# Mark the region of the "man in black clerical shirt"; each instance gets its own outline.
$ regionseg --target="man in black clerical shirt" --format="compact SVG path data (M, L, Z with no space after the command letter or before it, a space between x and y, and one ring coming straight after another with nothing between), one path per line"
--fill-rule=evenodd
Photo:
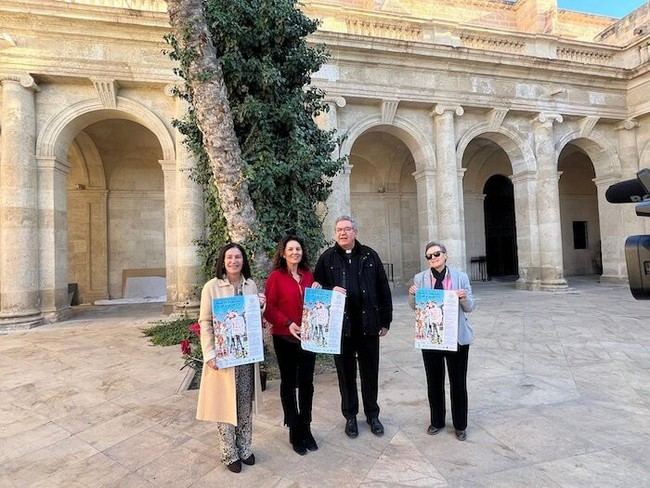
M316 265L314 273L315 280L324 288L344 293L346 297L341 353L335 357L341 396L341 411L346 420L345 433L352 438L359 436L356 418L359 408L358 395L356 383L358 362L364 411L371 430L375 435L383 435L384 429L379 419L379 407L377 403L379 355L379 338L387 335L392 319L392 299L389 285L381 260L375 251L357 240L357 224L350 216L340 216L335 223L335 245L323 252Z

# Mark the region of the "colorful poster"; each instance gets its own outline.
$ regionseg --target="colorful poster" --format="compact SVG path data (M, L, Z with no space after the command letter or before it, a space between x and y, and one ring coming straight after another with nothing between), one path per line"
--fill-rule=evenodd
M264 361L262 326L259 299L257 295L242 295L222 298L214 298L212 302L213 324L215 339L216 360L218 368L223 368Z
M305 292L301 332L301 344L303 349L317 353L340 354L340 349L345 302L345 295L328 290L311 288L306 288Z
M415 301L416 305L415 336L415 348L420 349L426 349L456 351L457 345L459 302L455 291L421 288L416 291Z

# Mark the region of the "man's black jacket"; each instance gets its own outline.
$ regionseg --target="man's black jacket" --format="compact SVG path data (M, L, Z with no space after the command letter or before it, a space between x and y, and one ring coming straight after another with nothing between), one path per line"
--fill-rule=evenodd
M377 335L382 327L389 328L392 320L392 301L390 287L381 260L376 252L371 248L356 241L357 251L359 252L358 283L360 288L362 327L363 335ZM314 271L314 277L326 290L337 286L347 289L347 269L343 250L336 244L321 254ZM343 332L347 337L352 332L347 311L344 316Z

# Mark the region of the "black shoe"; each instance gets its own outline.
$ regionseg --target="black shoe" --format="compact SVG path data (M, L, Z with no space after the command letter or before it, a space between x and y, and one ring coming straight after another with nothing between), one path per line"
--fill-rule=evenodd
M228 470L234 473L240 473L242 468L241 462L240 460L236 460L226 466Z
M302 456L306 454L307 450L305 446L303 441L302 440L292 444L293 450L298 454Z
M240 459L242 460L240 461L246 465L251 466L255 464L255 457L253 453L250 453L252 454L248 457L244 459Z
M427 429L427 434L431 435L435 435L442 431L442 427L435 427L432 423Z
M373 417L375 418L368 419L367 422L370 426L370 429L373 434L378 436L382 436L384 433L384 428L383 426L377 417Z
M294 451L301 456L307 454L307 448L306 450L304 439L301 430L298 426L293 426L295 427L290 427L290 442Z
M305 430L304 443L305 447L310 451L314 451L318 450L318 446L313 436L309 427L308 425Z
M456 430L455 432L456 438L460 441L465 441L467 437L466 432L466 430Z
M356 438L358 435L358 428L357 421L355 417L346 420L345 431L346 435L351 438Z

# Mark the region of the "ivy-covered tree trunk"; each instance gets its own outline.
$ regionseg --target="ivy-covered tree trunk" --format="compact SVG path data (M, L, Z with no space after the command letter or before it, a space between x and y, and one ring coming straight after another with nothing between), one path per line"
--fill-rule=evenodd
M168 11L171 25L177 41L189 58L186 81L192 93L192 100L198 126L203 136L203 145L208 156L219 196L219 202L226 221L227 231L232 241L243 243L250 239L257 224L256 213L243 172L240 146L235 132L221 64L207 26L203 0L168 0ZM267 262L264 252L258 252L256 262L258 266Z

